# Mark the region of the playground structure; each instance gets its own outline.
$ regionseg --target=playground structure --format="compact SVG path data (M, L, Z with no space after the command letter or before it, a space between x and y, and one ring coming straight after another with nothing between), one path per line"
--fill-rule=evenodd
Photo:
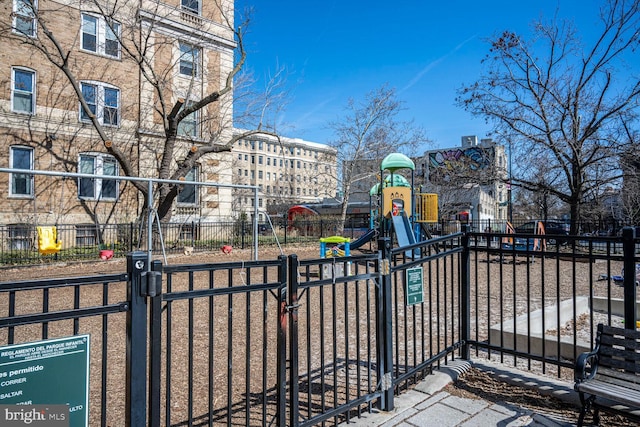
M322 257L337 256L349 256L346 250L347 243L350 250L358 249L378 236L395 237L398 246L406 246L432 237L427 226L438 222L438 195L429 193L415 193L413 187L415 164L409 157L400 153L392 153L383 159L380 166L380 182L372 186L369 192L369 202L366 208L362 202L348 203L346 216L357 215L359 222L368 222L368 230L352 241L342 236L336 236L320 239ZM288 209L288 219L292 222L299 217L311 217L326 214L338 215L341 211L341 204L337 203L331 204L321 203L306 205L294 205ZM407 169L411 171L411 181L397 171ZM333 244L333 249L327 249L327 244Z
M384 158L380 166L381 182L371 189L370 195L381 190L379 217L379 225L380 235L390 237L394 235L399 247L406 246L431 237L427 225L438 222L438 198L437 194L414 192L414 178L415 164L411 159L400 153L393 153ZM397 172L403 169L411 170L411 183ZM385 171L390 173L383 178ZM412 251L408 251L407 255L411 256Z
M501 243L502 249L508 250L525 251L539 251L546 250L546 239L539 237L503 237ZM537 236L545 236L545 229L542 221L536 221L536 223L533 234ZM515 229L510 222L506 222L506 234L514 234L516 233Z

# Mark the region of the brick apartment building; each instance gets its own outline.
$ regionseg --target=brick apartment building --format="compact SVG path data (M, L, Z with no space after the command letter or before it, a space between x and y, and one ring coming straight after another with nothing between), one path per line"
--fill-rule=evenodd
M170 179L179 168L187 168L184 179L232 184L231 164L233 155L230 151L216 152L209 147L230 142L232 133L232 92L223 95L219 100L187 114L186 109L225 87L226 79L233 68L236 45L233 29L233 0L205 1L201 0L131 1L117 2L118 9L104 10L106 2L63 0L6 0L0 5L0 167L118 176L158 177L161 162L170 162ZM144 196L131 182L83 178L67 178L1 173L0 181L0 225L32 225L75 224L81 235L97 224L134 221L145 205ZM178 194L169 209L171 221L197 220L230 217L232 212L232 190L228 188L186 186ZM167 140L175 147L170 157L165 155ZM168 121L179 116L181 121Z
M235 184L259 186L258 203L259 220L264 220L264 212L271 212L300 203L317 203L326 198L335 197L337 186L337 161L336 150L326 145L295 138L277 137L264 134L259 134L237 141L233 150L233 179ZM254 211L256 201L253 192L241 189L234 189L234 212L244 212L249 219Z

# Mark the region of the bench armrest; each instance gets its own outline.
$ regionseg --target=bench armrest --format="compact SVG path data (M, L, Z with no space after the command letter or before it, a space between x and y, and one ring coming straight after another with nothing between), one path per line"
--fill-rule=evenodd
M599 357L598 354L598 347L592 351L580 354L576 362L574 369L574 381L577 383L590 379L594 377L597 371Z

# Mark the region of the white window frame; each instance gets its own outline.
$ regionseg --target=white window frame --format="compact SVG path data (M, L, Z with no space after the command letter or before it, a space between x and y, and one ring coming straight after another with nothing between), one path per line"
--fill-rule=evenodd
M198 206L199 200L199 186L195 184L186 184L179 192L176 198L177 206L190 206L188 207ZM187 174L185 177L185 182L197 182L199 175L199 166L194 166ZM184 194L187 194L183 191L189 187L193 187L193 194L192 196L193 200L184 200Z
M37 27L37 20L34 12L38 7L37 0L13 0L13 7L12 30L13 33L29 37L36 37ZM31 19L31 32L29 33L22 31L18 28L18 23L20 19L26 23ZM30 7L25 3L31 3L33 7Z
M11 173L10 175L9 196L19 198L33 198L34 194L34 176L29 174L22 174L24 173L17 174ZM31 147L15 145L10 147L9 166L12 169L16 168L19 169L34 169L34 149ZM29 151L29 164L27 168L23 167L18 167L15 164L15 152L19 150L25 152ZM26 192L21 192L19 193L15 192L16 184L16 179L22 179L26 180L26 185L27 187ZM21 166L25 165L17 165Z
M182 119L178 125L177 134L180 136L187 137L198 138L200 134L199 128L200 122L200 110L196 110ZM182 106L185 108L193 104L193 101L188 101ZM191 129L193 131L188 131Z
M202 55L202 50L200 47L190 43L179 41L178 51L179 51L178 71L180 75L194 78L198 78L200 75L200 63ZM192 71L189 73L183 72L183 66L185 70L188 68Z
M100 16L84 12L81 15L80 37L81 49L83 51L94 53L111 58L119 59L121 55L121 47L119 41L121 29L121 25L117 22L111 20L111 27L104 16ZM95 32L93 33L86 31L85 18L95 20ZM107 48L107 40L115 41L117 44L117 52L114 54L110 54ZM91 46L85 44L85 34L95 37L94 47L92 50Z
M181 7L182 9L190 12L197 15L200 15L201 11L201 0L181 0ZM195 3L195 8L194 10L193 3Z
M117 201L119 196L119 180L109 180L98 178L78 178L78 184L77 194L79 199L86 200ZM78 163L78 172L88 174L110 176L119 176L119 166L114 156L103 153L87 152L79 154ZM93 165L91 171L82 168L87 164L83 162L83 157L89 159L93 159ZM93 191L92 195L81 194L82 189L86 186L87 183L92 183L91 187ZM115 184L113 196L103 194L103 188L107 188L111 184ZM105 174L106 164L114 166L115 174Z
M11 88L11 107L12 111L16 113L34 115L36 110L36 71L27 68L17 67L12 67L12 72L11 79L12 77ZM27 91L21 88L16 88L16 72L27 73L31 74L31 91ZM29 94L31 101L31 110L29 111L18 109L16 109L16 94L24 95Z
M94 105L94 111L91 112L95 114L98 120L102 125L115 127L119 127L122 119L121 110L121 92L118 87L100 82L90 81L83 81L80 82L85 100L90 107ZM117 91L116 102L117 106L105 105L105 95L106 91ZM105 122L105 111L111 109L116 109L116 123ZM89 122L91 121L84 111L81 104L79 106L79 120L82 122ZM95 89L95 99L88 99L85 95L84 89L90 87Z

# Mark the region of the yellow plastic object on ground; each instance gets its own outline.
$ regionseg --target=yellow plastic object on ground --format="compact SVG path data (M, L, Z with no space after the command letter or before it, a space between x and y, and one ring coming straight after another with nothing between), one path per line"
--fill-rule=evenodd
M46 255L54 254L59 252L62 247L62 242L57 242L57 230L55 226L37 226L38 240L38 249L41 254Z

